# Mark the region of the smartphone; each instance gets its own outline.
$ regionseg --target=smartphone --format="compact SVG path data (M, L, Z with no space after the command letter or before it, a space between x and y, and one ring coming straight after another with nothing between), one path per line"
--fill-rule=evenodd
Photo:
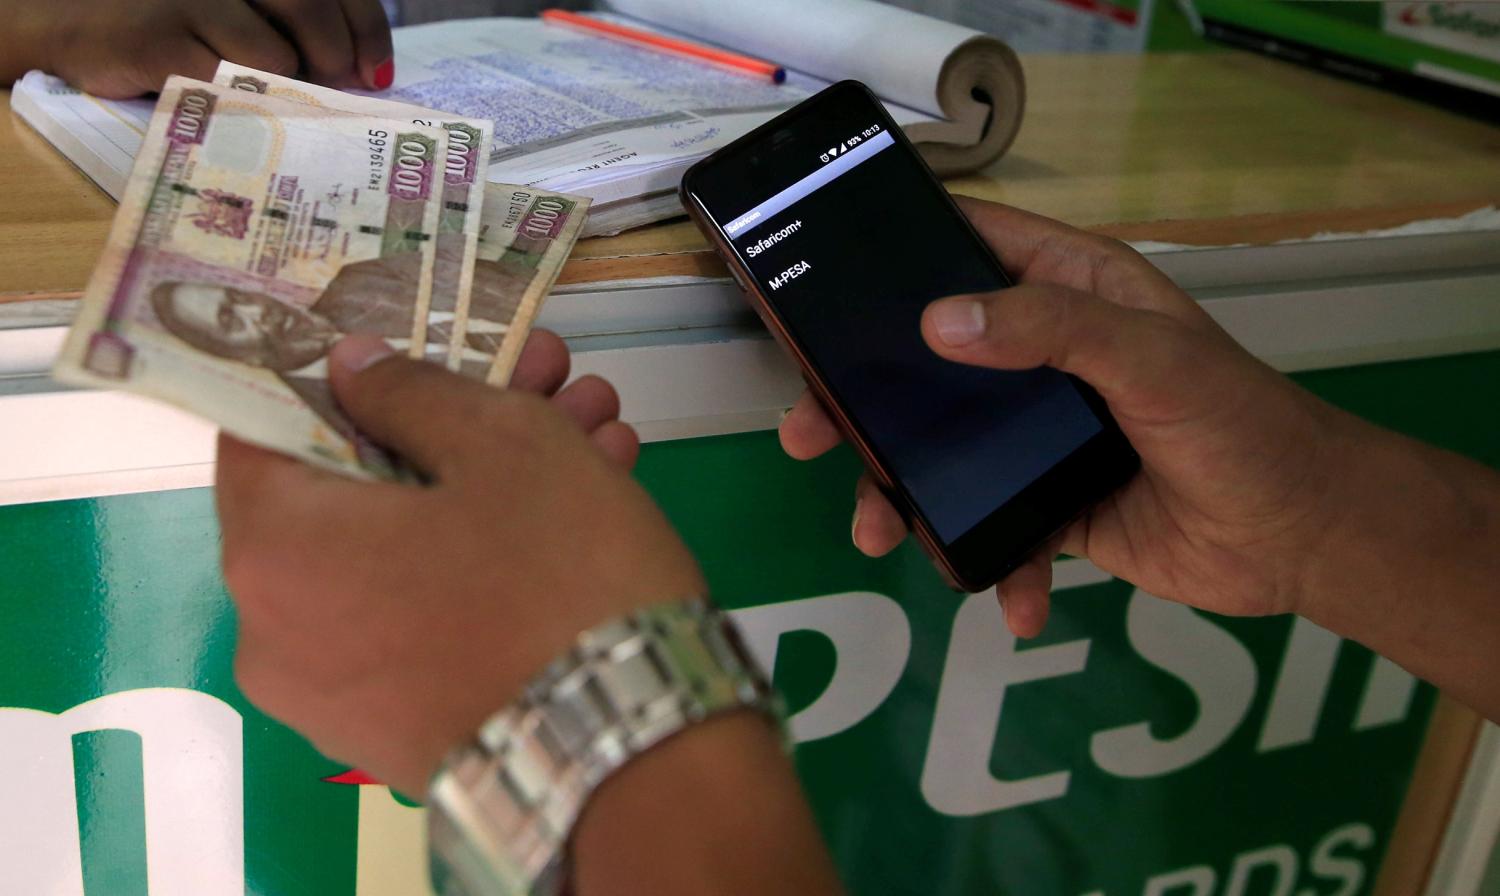
M1140 461L1098 395L1080 380L1052 369L1000 371L955 364L931 352L918 327L925 306L943 296L999 290L1012 285L1004 269L873 94L860 82L846 81L831 86L691 167L680 188L686 209L717 250L767 326L800 366L805 379L950 584L965 591L981 591L1001 579L1087 508L1126 482Z

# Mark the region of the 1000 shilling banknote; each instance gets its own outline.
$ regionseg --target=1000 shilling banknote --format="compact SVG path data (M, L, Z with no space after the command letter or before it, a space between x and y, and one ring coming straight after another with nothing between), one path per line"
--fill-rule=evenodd
M586 218L589 199L525 186L488 184L469 315L455 332L448 366L462 374L500 386L507 384L536 316L579 237Z
M405 348L431 280L438 207L431 199L440 186L442 130L365 115L345 114L174 76L164 87L105 247L54 372L61 380L140 392L209 418L240 438L357 476L386 478L398 473L388 456L360 438L333 401L326 377L326 354L344 332L374 332Z
M444 142L440 149L441 187L432 288L428 307L418 309L417 319L421 332L415 332L411 355L441 362L447 357L456 318L467 314L476 251L493 130L493 123L381 99L357 95L226 62L220 64L213 83L348 113L361 114L443 128Z

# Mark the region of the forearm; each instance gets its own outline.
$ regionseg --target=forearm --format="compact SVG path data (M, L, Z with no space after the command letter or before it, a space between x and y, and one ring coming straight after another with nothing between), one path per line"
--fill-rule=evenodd
M1493 720L1500 720L1500 473L1467 459L1352 420L1350 471L1338 514L1310 565L1303 613L1314 622L1364 644L1438 686Z
M740 713L696 726L646 752L600 786L581 819L574 838L575 888L579 896L731 896L735 894L792 893L819 896L843 892L792 768L766 722L752 713Z

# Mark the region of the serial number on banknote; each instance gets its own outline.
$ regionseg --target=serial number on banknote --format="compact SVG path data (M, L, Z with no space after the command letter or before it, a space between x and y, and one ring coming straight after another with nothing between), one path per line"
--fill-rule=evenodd
M368 130L367 143L370 150L367 188L373 190L379 190L383 178L386 161L387 148L389 141L389 132L382 130L372 130Z

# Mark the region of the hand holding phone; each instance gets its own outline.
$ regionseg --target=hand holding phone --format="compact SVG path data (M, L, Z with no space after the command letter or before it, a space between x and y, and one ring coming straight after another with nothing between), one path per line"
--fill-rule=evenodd
M1374 439L1372 428L1314 398L1240 348L1192 299L1130 247L1012 207L959 198L959 205L987 243L1007 261L1019 285L1000 292L942 299L927 308L921 321L925 342L935 353L958 363L1003 369L1025 369L1045 362L1094 383L1143 461L1140 475L1090 510L999 584L1009 626L1019 637L1039 634L1048 614L1052 561L1059 551L1081 557L1160 596L1233 616L1307 611L1299 586L1311 564L1333 565L1333 559L1318 548L1334 525L1331 516L1369 501L1343 491L1351 458ZM781 443L794 458L819 457L843 438L811 392L800 400L781 424ZM855 542L868 555L881 556L905 538L907 528L894 507L867 482L860 487ZM984 326L971 340L956 343L940 333L939 318L946 312L970 317L969 303L979 304Z
M1011 284L1001 266L873 95L856 81L836 84L694 166L683 178L684 205L718 249L768 327L790 352L841 432L855 444L877 484L953 586L981 591L1012 570L1077 515L1125 481L1136 468L1136 457L1098 396L1085 383L1055 370L995 371L960 365L937 356L921 341L921 316L926 305L943 295L1001 289Z

